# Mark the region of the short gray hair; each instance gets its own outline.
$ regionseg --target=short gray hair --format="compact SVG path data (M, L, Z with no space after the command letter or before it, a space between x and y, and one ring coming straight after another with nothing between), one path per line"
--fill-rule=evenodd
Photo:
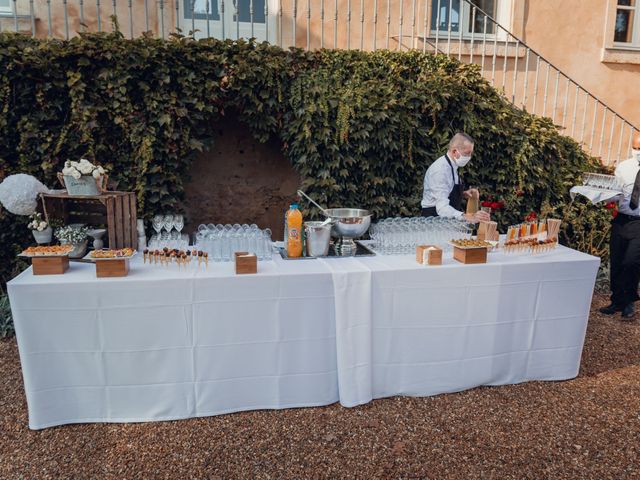
M448 149L450 150L454 149L458 149L466 143L475 144L475 140L471 136L467 134L462 132L457 132L452 138L449 143Z

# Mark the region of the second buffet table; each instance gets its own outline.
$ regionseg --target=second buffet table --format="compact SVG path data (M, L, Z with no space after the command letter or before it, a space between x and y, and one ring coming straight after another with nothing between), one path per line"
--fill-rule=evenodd
M353 406L391 395L432 395L486 385L499 385L534 380L566 380L577 376L599 259L562 246L553 252L533 257L491 253L487 265L462 265L446 257L442 266L426 267L417 264L412 256L378 256L374 257L260 262L258 275L235 276L232 263L209 263L209 268L145 265L139 256L132 262L129 277L97 280L93 265L74 263L64 276L33 276L30 268L8 284L27 396L30 429L70 423L154 421L213 415L245 410L325 405L340 401L342 405Z

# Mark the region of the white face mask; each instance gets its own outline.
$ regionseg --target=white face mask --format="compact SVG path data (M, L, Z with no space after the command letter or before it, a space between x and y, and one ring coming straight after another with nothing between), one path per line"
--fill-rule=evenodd
M640 149L632 149L632 155L636 160L636 161L640 162Z
M458 167L463 167L468 164L471 158L471 156L466 156L462 155L457 159L455 161Z

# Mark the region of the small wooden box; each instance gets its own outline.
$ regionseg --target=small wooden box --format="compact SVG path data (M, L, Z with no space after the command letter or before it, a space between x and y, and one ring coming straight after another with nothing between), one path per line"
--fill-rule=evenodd
M235 270L236 274L257 274L257 256L254 254L250 254L247 252L235 252Z
M487 247L484 247L465 249L454 246L453 255L454 259L462 263L467 264L481 264L487 262L487 254L488 250Z
M43 256L44 257L32 257L32 270L34 275L41 275L64 274L69 267L69 256L51 256L47 257Z
M123 277L128 275L129 271L129 260L127 257L126 259L108 260L95 260L96 268L96 277L100 278L109 277Z
M442 250L438 247L431 245L419 245L416 249L416 261L421 264L432 265L442 265ZM426 256L426 263L425 260L425 254Z

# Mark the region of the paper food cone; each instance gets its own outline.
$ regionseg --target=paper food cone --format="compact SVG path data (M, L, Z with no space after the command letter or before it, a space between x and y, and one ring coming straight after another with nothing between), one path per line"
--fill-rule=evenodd
M487 226L486 224L485 240L491 241L495 241L494 240L497 234L497 222L493 221L486 222Z

